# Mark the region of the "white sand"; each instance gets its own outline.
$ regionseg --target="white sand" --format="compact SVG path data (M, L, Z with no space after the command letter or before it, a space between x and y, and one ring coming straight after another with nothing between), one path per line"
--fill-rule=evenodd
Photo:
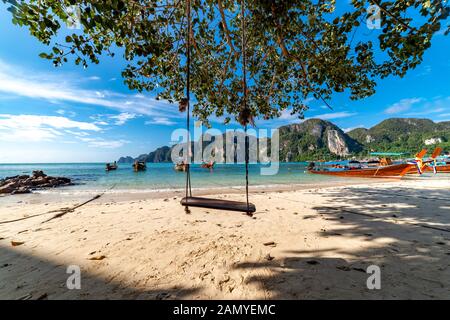
M94 201L59 218L41 223L56 214L48 211L75 205L80 199L47 202L46 195L18 196L0 199L0 222L38 214L42 215L16 222L0 224L0 299L37 298L45 294L50 299L100 299L104 298L147 299L273 299L308 299L319 298L382 299L450 298L450 179L421 181L402 181L363 185L252 194L251 199L258 209L253 219L239 213L192 208L191 215L186 215L179 204L180 196L161 199L145 199L122 195L117 202L110 195ZM365 269L373 263L381 267L381 290L367 290ZM78 265L81 269L81 290L67 290L67 265ZM219 195L223 199L244 200L243 194ZM12 246L10 241L25 242L19 246ZM274 241L276 245L268 246L263 244ZM102 260L89 259L104 256Z

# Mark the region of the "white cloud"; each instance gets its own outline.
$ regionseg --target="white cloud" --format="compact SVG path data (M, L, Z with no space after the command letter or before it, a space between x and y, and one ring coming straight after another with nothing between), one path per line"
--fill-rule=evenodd
M385 110L385 114L391 114L402 113L403 116L412 117L422 117L435 119L437 117L441 117L440 113L445 115L450 111L450 96L439 96L429 99L421 98L417 98L403 99L396 103L395 103ZM409 110L412 109L411 112L405 113L405 111Z
M394 114L401 113L407 111L414 105L424 100L421 98L409 98L407 99L403 99L396 103L395 103L386 109L385 109L384 113L389 114Z
M298 114L292 114L292 110L290 109L286 109L282 111L280 117L276 118L283 121L299 120L298 119Z
M76 112L68 110L60 109L59 109L55 111L57 114L62 115L68 115L70 117L74 117L78 114Z
M282 111L281 112L280 116L269 121L269 126L274 127L275 127L286 124L301 122L305 120L299 118L299 114L298 113L290 114L292 113L292 109L286 109ZM267 123L266 120L262 120L262 117L257 117L257 122L261 121L261 123ZM238 122L234 121L234 124L238 125Z
M141 95L127 94L119 93L106 90L101 91L97 90L85 89L81 88L82 81L69 75L62 73L52 73L51 75L43 73L32 72L22 69L18 66L8 65L0 59L0 93L3 92L7 94L35 99L43 99L52 102L61 102L61 101L93 105L105 107L124 112L139 114L156 117L180 118L177 106L166 101L159 100Z
M39 141L48 141L64 134L62 130L65 129L73 129L81 131L88 131L97 132L102 129L93 123L76 121L60 116L21 115L0 114L0 139L4 141L15 141L20 142L24 140L36 142Z
M357 113L345 112L336 112L334 113L329 113L317 115L316 115L311 118L318 118L324 120L329 120L343 118L351 117L357 115Z
M405 116L411 117L414 116L429 116L429 115L438 113L442 112L446 110L445 108L441 108L431 109L427 107L420 108L421 111L410 112L405 114Z
M0 140L4 141L19 142L30 142L49 141L54 139L58 137L59 133L52 129L48 128L36 128L18 129L4 130L0 128L1 135Z
M126 113L121 113L118 115L110 116L110 118L115 120L115 125L122 125L126 123L129 120L136 118L137 116L136 114L132 113L124 112Z
M90 147L99 148L110 149L114 149L119 148L128 143L129 143L129 141L120 139L121 140L106 140L102 138L80 138L81 141L88 143L89 148Z
M422 68L418 69L422 71L416 75L420 77L422 76L426 76L431 74L432 72L432 67L429 65L425 65L423 66L420 67Z
M165 117L155 117L151 120L149 120L144 123L148 125L150 124L163 125L172 125L176 123L172 121L169 118Z
M103 115L97 114L99 115L93 115L89 117L90 119L94 121L93 123L97 125L109 125L109 123L104 119L107 118L107 115Z
M92 76L88 78L88 80L95 81L101 80L101 78L97 76Z
M66 133L79 137L83 137L91 135L90 134L90 133L83 131L79 131L79 132L71 130L65 130Z
M47 126L59 129L66 128L77 128L81 130L86 130L99 131L102 129L94 124L87 122L76 121L69 119L65 117L57 116L28 115L22 115L0 114L0 127L36 127Z

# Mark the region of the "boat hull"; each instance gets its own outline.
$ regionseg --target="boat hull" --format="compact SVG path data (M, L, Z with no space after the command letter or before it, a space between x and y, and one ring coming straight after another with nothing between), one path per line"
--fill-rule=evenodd
M377 178L387 178L391 177L400 178L406 173L409 167L415 168L410 164L398 164L396 165L392 165L381 167L372 168L356 169L351 169L339 171L317 170L312 169L307 171L311 172L309 173L317 174L334 176L349 177Z
M436 170L438 173L440 172L443 173L450 173L450 164L446 165L438 166L437 165ZM430 171L433 171L433 168L430 168Z
M187 166L183 164L176 164L175 163L174 168L175 171L184 172L187 170Z
M440 165L436 166L436 172L439 173L450 173L450 164L446 165ZM434 172L433 167L431 166L425 166L425 169L424 167L423 172ZM412 167L408 172L408 174L418 174L417 168L416 167Z

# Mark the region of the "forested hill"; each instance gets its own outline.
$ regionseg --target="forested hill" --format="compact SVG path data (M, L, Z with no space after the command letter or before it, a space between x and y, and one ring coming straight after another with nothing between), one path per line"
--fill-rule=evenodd
M362 145L363 145L365 150L382 151L380 152L393 151L410 152L414 153L423 148L431 149L437 145L441 147L446 151L450 151L450 121L436 123L428 119L396 118L392 118L383 121L370 129L361 128L355 129L347 133L352 138Z

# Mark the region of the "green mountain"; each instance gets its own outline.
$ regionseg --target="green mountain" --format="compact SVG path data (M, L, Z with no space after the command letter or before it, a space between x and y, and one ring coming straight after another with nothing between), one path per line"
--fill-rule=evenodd
M355 140L360 144L364 146L364 151L393 152L407 152L414 153L423 148L433 149L434 147L439 146L448 151L450 148L450 122L444 122L436 123L431 120L427 119L399 118L392 118L383 121L370 129L361 128L355 129L347 133L351 138Z
M119 158L118 163L132 163L136 160L141 161L154 163L167 162L171 162L171 158L170 156L171 152L171 148L167 146L163 146L163 147L158 148L148 154L143 154L137 157L138 158L133 158L129 156Z
M351 138L338 127L331 122L319 119L310 119L301 123L288 125L279 128L280 136L280 160L285 161L298 161L318 159L328 159L343 158L352 154L358 153L363 150L363 146L358 142Z

